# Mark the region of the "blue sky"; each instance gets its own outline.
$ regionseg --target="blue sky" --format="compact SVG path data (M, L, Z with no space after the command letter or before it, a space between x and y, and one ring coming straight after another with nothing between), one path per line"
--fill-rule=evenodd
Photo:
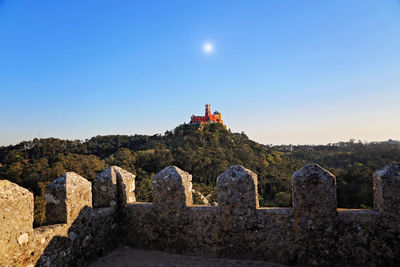
M210 103L213 110L220 111L228 127L237 132L244 131L250 138L265 144L321 144L351 139L372 140L400 139L400 2L396 0L372 0L300 1L296 0L242 1L106 1L97 0L77 1L39 1L0 0L0 145L12 144L37 137L53 137L73 139L85 139L95 135L118 134L149 134L162 133L190 120L192 114L200 115L204 114L204 104ZM203 54L202 45L207 41L214 43L215 51L210 54Z

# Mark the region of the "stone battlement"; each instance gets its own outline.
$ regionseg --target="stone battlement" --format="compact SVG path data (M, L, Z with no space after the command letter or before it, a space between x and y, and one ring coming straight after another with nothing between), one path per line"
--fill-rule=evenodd
M292 175L292 188L293 208L275 208L259 207L257 193L257 175L242 166L231 166L217 178L218 206L192 205L192 175L173 166L167 167L152 177L153 203L135 202L135 175L113 165L95 177L93 183L72 172L65 173L46 187L46 217L48 225L33 229L33 195L27 190L6 180L0 181L0 266L79 266L89 262L122 243L136 248L164 250L177 253L275 261L283 263L318 264L356 264L371 265L394 264L400 262L400 163L393 163L374 173L374 210L337 209L335 175L314 164L306 165Z

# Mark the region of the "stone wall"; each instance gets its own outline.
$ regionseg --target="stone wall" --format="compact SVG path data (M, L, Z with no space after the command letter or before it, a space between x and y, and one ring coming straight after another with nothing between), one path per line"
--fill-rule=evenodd
M134 175L127 172L118 167L113 166L98 175L95 179L94 186L86 179L73 172L67 172L47 186L45 195L46 203L46 217L47 225L33 229L33 195L27 190L6 180L0 180L0 266L81 266L108 251L118 246L119 225L117 220L119 207L116 203L134 199L134 193L132 187L132 180L134 183ZM113 181L123 181L119 185L115 182L115 190L113 191ZM100 191L107 191L103 194L96 194ZM119 187L124 189L124 192L117 190ZM114 194L105 194L110 190ZM92 199L92 191L96 197Z
M92 183L74 173L68 172L48 185L46 193L48 225L33 229L33 196L29 191L8 181L0 181L0 266L80 266L98 257L121 243L138 248L163 250L178 253L248 259L260 259L284 263L317 264L394 265L400 261L400 164L393 163L374 173L374 200L375 210L359 210L337 209L335 176L315 164L306 165L292 175L293 208L259 208L257 194L257 175L241 166L232 166L217 178L218 206L192 205L192 176L174 166L167 167L152 178L153 203L135 202L134 187L135 176L118 167L112 166L97 176Z
M145 249L156 249L179 253L275 261L288 264L296 263L317 265L321 264L338 265L342 264L373 265L395 264L400 262L400 165L393 163L374 173L375 210L338 209L336 197L336 177L316 164L306 165L292 175L293 208L267 208L258 206L257 191L257 175L241 166L232 166L217 178L218 207L193 205L190 201L190 175L176 167L167 167L152 178L154 203L135 203L124 206L121 227L124 237L124 243L134 247Z

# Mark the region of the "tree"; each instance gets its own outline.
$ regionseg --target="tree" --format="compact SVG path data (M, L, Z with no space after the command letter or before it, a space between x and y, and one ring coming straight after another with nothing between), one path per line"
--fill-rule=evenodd
M107 164L111 165L115 165L120 167L130 172L135 173L135 169L134 166L136 159L135 157L128 148L121 148L115 153L111 155L105 160Z

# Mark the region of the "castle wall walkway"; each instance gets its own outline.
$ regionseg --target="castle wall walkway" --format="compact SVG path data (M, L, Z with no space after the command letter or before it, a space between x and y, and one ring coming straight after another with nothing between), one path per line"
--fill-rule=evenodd
M241 166L231 166L217 178L218 206L207 206L193 205L192 194L192 175L174 166L167 167L152 177L153 203L135 202L135 175L113 165L95 177L93 183L72 172L65 173L46 187L46 217L48 225L33 229L33 196L31 192L6 180L0 181L0 266L82 266L123 244L137 249L158 250L175 253L202 256L279 262L285 264L339 265L343 264L366 265L395 265L400 262L400 163L392 163L374 173L374 210L337 209L335 176L316 164L308 164L292 175L292 193L293 207L283 208L272 208L258 207L257 174Z

